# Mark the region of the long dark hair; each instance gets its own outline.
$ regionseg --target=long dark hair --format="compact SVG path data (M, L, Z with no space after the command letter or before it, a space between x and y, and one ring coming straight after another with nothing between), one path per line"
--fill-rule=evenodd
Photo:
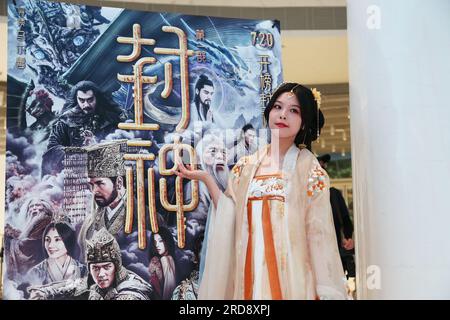
M279 96L284 93L292 91L296 96L300 104L300 113L302 122L301 127L295 138L295 145L304 144L311 152L311 143L318 138L317 134L322 128L325 122L325 119L322 113L318 107L317 103L311 90L297 83L284 83L274 92L264 112L264 118L268 124L269 118L269 114Z
M44 253L45 258L49 257L46 249L45 248L45 238L49 231L53 228L57 231L63 242L66 248L67 252L69 256L74 257L76 248L76 234L74 229L68 224L64 222L52 222L48 224L43 233L42 240L42 246Z
M175 253L175 244L173 236L170 231L166 227L162 226L159 226L159 229L157 233L152 233L150 239L150 257L155 257L153 256L161 257L161 256L157 251L154 243L155 239L154 238L155 234L159 234L164 242L168 253L170 256L174 257Z
M198 79L195 86L195 90L198 90L199 92L198 94L194 92L195 93L194 97L194 101L196 105L198 105L200 101L200 92L203 87L207 85L213 87L214 87L214 85L213 83L206 75L202 74Z
M79 91L86 92L92 90L96 99L96 108L95 113L103 117L104 119L114 123L122 121L124 116L124 112L123 111L118 104L114 102L110 94L104 93L94 82L85 80L86 81L81 81L72 87L70 92L69 97L63 107L61 112L63 113L77 106L78 105L77 98L77 92Z

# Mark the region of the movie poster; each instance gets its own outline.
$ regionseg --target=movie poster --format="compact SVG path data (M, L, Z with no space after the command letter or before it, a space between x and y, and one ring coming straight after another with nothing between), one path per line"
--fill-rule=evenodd
M197 299L208 214L212 202L206 188L201 182L178 178L174 173L178 161L210 173L221 190L225 190L229 173L238 158L252 153L266 141L262 112L273 91L282 81L280 28L279 21L235 19L140 11L33 0L9 0L8 5L8 39L6 193L4 277L4 299L87 299L102 300L141 299Z

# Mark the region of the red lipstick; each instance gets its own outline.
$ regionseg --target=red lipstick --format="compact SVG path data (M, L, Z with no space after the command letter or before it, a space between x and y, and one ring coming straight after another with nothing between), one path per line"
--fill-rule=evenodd
M289 126L285 124L280 122L278 122L274 124L276 125L276 126L280 128L286 128Z

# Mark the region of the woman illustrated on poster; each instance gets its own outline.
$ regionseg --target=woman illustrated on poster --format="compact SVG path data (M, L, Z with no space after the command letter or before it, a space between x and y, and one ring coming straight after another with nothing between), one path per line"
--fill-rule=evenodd
M319 107L321 94L296 83L283 83L274 93L263 114L270 129L271 143L250 156L241 158L234 167L230 176L227 188L223 194L208 173L185 166L179 160L177 175L184 178L200 180L206 184L215 206L209 216L209 230L204 273L202 273L198 299L347 299L346 284L337 246L329 195L329 178L311 151L311 143L318 137L325 120Z
M44 231L42 240L44 253L46 259L32 268L29 273L30 281L33 285L40 285L72 279L73 280L81 278L87 275L87 268L82 264L73 258L75 254L76 242L76 237L75 230L66 222L52 222L48 224Z
M151 246L150 251L151 257L149 265L150 283L153 288L154 299L161 299L166 300L171 299L173 292L177 285L176 280L176 268L174 259L175 249L175 245L173 237L169 230L163 226L159 226L158 233L152 233L150 241Z

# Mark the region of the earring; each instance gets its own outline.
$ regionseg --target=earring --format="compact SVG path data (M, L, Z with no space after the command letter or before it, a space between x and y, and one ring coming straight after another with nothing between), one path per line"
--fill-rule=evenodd
M307 148L307 145L305 143L307 133L305 132L304 134L304 138L302 143L298 145L299 149L301 150ZM305 128L304 125L301 129L302 130L306 129Z

